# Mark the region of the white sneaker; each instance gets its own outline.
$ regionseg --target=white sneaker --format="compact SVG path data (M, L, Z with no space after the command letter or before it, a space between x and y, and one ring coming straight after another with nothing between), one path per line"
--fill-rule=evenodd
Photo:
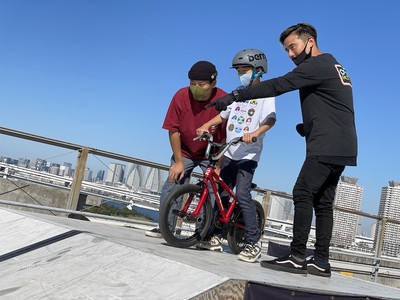
M218 236L214 236L207 240L204 240L195 245L197 249L205 250L218 251L223 252L222 241Z
M147 236L157 238L161 238L162 236L159 228L155 228L153 229L145 232L146 237Z
M255 262L261 255L261 247L260 243L247 243L244 248L238 255L238 259L247 262Z

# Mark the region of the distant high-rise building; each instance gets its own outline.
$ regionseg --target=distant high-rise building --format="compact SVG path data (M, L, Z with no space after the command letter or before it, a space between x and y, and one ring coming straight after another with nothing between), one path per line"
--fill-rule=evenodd
M120 164L116 163L110 163L108 167L108 169L106 179L106 183L123 183L124 174L125 170L125 165Z
M25 158L19 158L18 161L18 166L26 168L29 166L30 160Z
M18 160L11 158L7 157L3 157L2 160L2 162L9 164L18 165Z
M129 163L127 168L126 185L135 190L143 188L145 184L146 178L146 176L148 172L148 167L138 164L133 163Z
M161 193L162 188L164 181L161 169L155 168L150 168L145 180L144 185L144 189L155 192L160 193Z
M400 182L393 181L389 181L389 186L382 188L378 215L381 217L386 217L397 220L400 220ZM389 256L400 257L400 225L388 222L387 222L385 226L383 241L383 246L382 253ZM375 238L374 244L376 245L377 241ZM376 238L379 236L380 235L376 234ZM377 230L379 230L379 226L377 226Z
M46 171L47 169L46 164L47 166L47 162L46 160L37 158L37 159L30 162L29 167L31 169L37 170L40 171Z
M92 170L89 169L91 168L85 168L83 181L84 180L87 181L92 181L92 172L93 174Z
M95 180L97 182L102 182L104 179L105 171L103 170L99 170L97 173Z
M49 173L55 175L59 175L60 169L60 164L54 163L52 163L50 164Z
M332 244L346 247L351 246L354 242L359 226L359 216L355 214L334 210L333 217L334 222L331 242ZM359 179L345 176L342 176L337 186L334 204L340 207L346 208L359 211L361 208L361 204L363 193L363 187L355 185Z
M64 162L62 166L60 166L60 172L62 172L62 175L60 174L62 176L69 176L71 177L73 172L72 165L71 163Z
M375 240L376 235L377 223L375 222L371 224L370 231L370 237L374 238L372 239Z

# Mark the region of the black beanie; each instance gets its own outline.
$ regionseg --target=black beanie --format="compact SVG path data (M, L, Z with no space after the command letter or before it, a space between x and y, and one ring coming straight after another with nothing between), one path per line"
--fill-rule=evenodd
M217 76L217 71L215 65L207 61L198 61L198 62L194 64L191 68L188 73L188 76L190 80L205 80L210 81L210 82L215 80Z

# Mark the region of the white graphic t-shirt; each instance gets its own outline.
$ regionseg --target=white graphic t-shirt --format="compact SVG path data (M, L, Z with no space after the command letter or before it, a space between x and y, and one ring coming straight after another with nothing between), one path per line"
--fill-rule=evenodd
M227 142L236 137L240 137L247 133L251 133L260 127L268 118L272 118L276 119L275 102L275 97L267 98L249 100L242 102L234 102L228 106L227 110L221 112L220 116L227 120ZM263 147L263 140L265 133L258 136L257 142L252 144L240 143L231 146L225 154L225 155L233 160L240 160L245 159L259 161L261 152Z

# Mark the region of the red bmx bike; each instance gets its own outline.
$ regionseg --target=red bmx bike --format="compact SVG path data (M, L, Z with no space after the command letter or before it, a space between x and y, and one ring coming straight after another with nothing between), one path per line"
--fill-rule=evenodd
M207 132L196 139L209 141L206 150L206 156L210 162L206 170L202 179L196 184L185 184L177 187L169 194L160 208L159 223L159 227L162 235L168 244L176 247L185 248L193 246L202 240L206 235L212 223L215 222L215 226L222 229L226 234L226 238L229 246L234 254L239 254L245 245L245 235L243 218L241 209L237 203L236 195L215 171L217 161L219 160L229 147L242 141L241 137L236 138L225 144L215 143L211 134ZM265 222L265 218L262 205L257 201L253 200L256 206L256 216L261 235L263 234ZM229 205L225 208L222 203L218 187L220 187L228 193L230 197ZM210 187L215 195L215 204L218 208L218 213L214 215L213 204L210 197Z

